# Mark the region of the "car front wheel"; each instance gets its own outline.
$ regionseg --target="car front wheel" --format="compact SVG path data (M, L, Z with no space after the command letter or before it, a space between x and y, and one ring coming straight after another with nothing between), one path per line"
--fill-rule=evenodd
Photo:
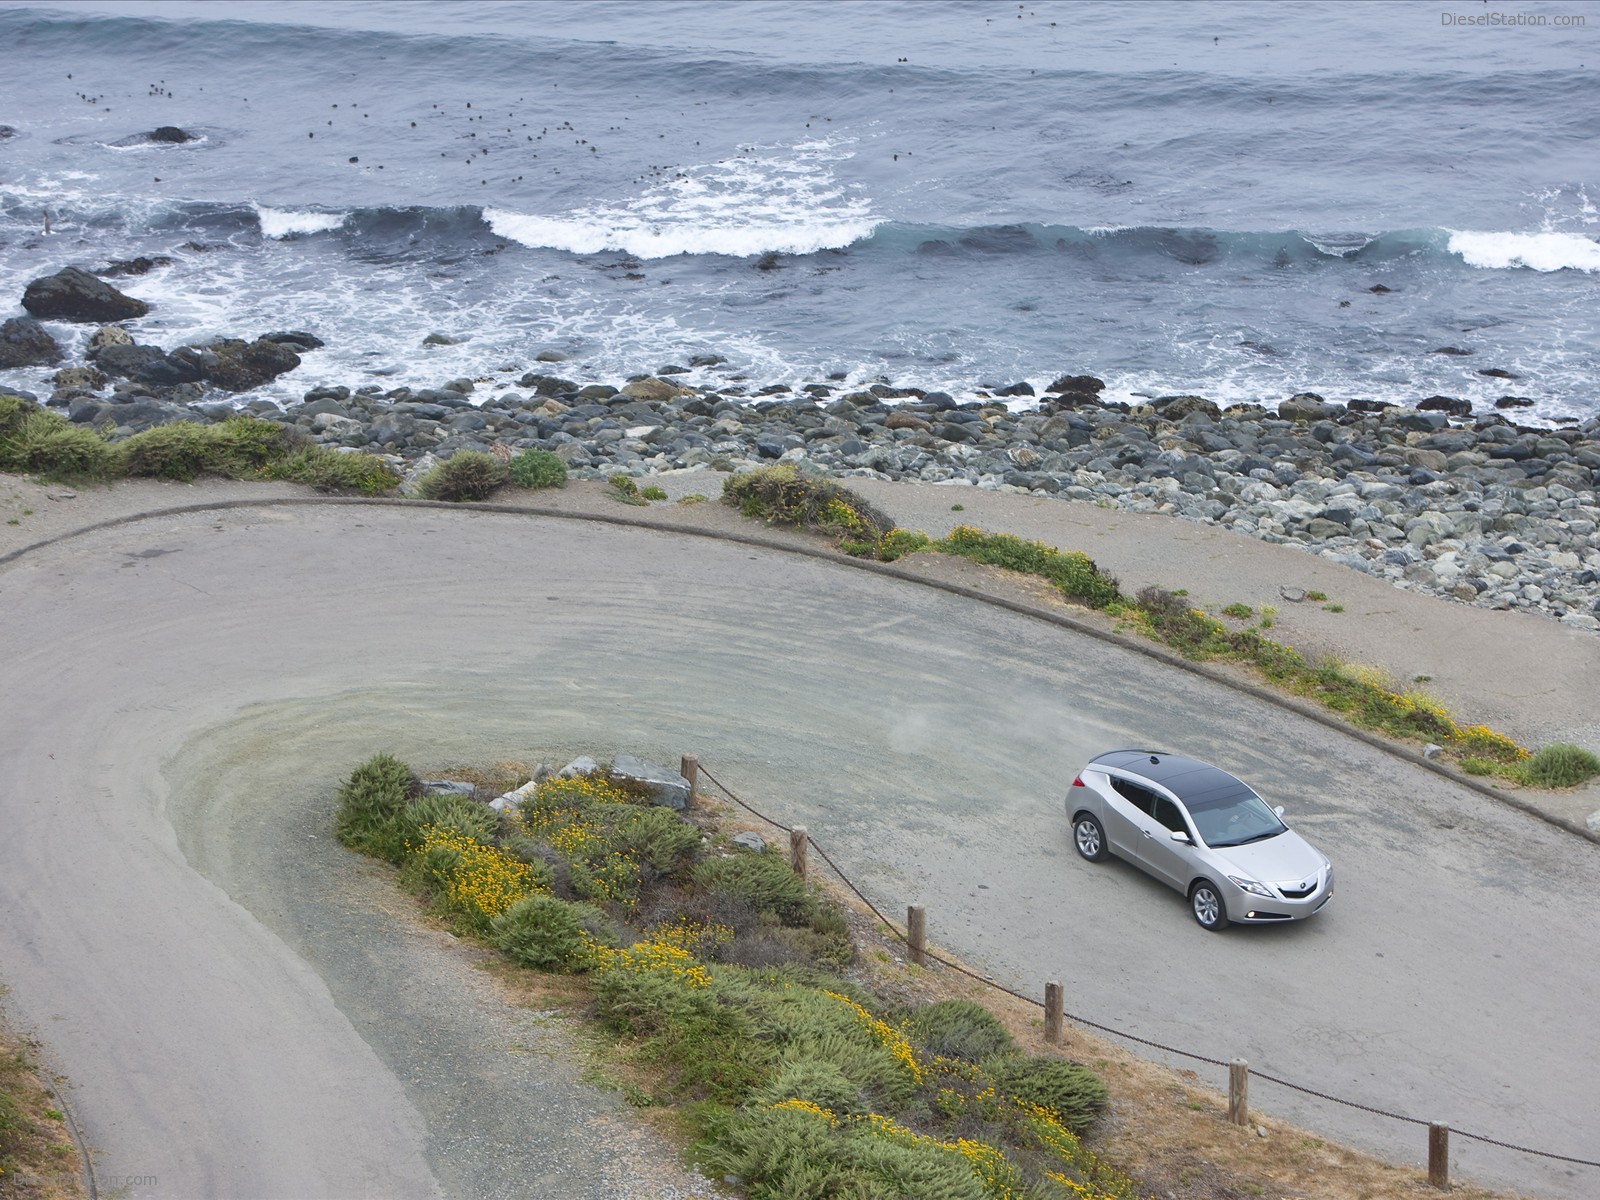
M1081 814L1074 823L1074 843L1079 854L1086 860L1093 862L1104 861L1108 856L1104 833L1097 819L1087 814Z
M1216 932L1225 929L1229 923L1224 903L1218 889L1208 881L1202 880L1191 889L1190 896L1191 910L1197 922L1206 930Z

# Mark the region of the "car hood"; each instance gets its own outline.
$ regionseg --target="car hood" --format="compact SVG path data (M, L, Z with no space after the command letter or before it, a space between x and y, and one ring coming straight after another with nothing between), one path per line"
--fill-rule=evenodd
M1268 883L1290 883L1312 878L1325 865L1325 857L1291 829L1272 838L1239 846L1214 848L1213 853L1235 866L1241 875Z

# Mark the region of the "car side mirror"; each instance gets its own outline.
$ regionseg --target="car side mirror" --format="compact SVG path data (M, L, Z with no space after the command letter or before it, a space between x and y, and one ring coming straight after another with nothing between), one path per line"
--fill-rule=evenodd
M1186 844L1192 844L1189 834L1183 831L1173 831L1170 835L1170 840L1176 843Z
M1277 816L1281 818L1284 816L1285 810L1284 806L1275 806L1273 810Z

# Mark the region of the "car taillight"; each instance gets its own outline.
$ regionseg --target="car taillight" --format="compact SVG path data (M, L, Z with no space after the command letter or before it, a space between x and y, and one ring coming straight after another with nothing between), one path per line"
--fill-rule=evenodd
M1085 786L1082 780L1080 775L1080 777L1075 777L1072 783L1072 787L1081 787Z

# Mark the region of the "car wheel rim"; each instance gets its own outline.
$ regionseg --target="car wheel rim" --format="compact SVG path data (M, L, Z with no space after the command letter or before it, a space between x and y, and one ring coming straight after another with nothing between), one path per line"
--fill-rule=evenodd
M1203 925L1210 926L1216 924L1219 915L1220 903L1215 893L1203 887L1195 892L1193 900L1194 911L1197 918Z
M1092 857L1099 853L1100 841L1098 828L1090 822L1081 822L1077 828L1077 842L1080 852L1087 857Z

